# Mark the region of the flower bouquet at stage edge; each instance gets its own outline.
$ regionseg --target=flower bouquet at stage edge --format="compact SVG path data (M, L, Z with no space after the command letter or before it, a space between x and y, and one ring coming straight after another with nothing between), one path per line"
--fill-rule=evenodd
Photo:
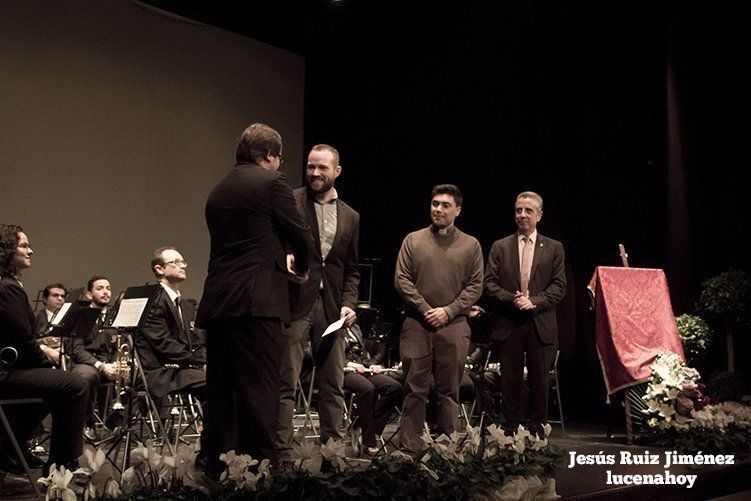
M703 395L699 372L691 367L687 367L679 355L671 353L660 353L651 365L651 378L643 397L646 407L643 411L647 416L647 426L660 445L672 447L679 451L694 452L700 450L706 453L723 452L742 454L751 452L751 407L732 401L710 404L708 398Z

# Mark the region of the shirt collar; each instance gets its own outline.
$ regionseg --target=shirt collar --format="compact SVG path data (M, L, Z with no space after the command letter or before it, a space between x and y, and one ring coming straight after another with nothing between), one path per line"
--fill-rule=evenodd
M535 229L533 233L528 238L532 241L533 245L537 242L537 238L538 234L537 230ZM518 233L518 242L522 242L524 237L525 236L520 233Z
M337 188L332 187L331 190L332 195L331 199L327 202L325 203L330 204L335 203L338 198L338 193L336 189ZM325 204L319 200L315 195L313 195L313 199L315 203L317 203L321 205Z
M441 237L445 237L450 236L454 234L456 230L456 226L452 225L448 228L439 228L435 225L431 224L430 228L432 233Z
M171 301L174 303L176 298L181 296L180 295L180 294L171 289L171 288L164 283L160 281L160 285L165 289L169 296Z

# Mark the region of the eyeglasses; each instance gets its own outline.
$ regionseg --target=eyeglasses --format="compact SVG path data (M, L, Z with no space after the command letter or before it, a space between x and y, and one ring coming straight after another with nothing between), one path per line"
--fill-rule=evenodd
M276 156L280 159L279 160L280 165L284 163L284 159L282 154L281 153Z
M187 261L182 260L178 259L174 259L176 260L166 261L162 265L173 264L177 267L187 267L188 265Z
M61 294L55 294L51 293L50 295L49 293L49 297L62 298L63 298L67 295L63 293Z

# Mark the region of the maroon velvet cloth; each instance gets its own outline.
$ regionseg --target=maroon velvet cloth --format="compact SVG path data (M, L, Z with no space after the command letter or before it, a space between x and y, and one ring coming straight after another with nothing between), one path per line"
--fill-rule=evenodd
M594 295L596 319L596 343L608 394L632 385L647 381L651 375L649 366L659 352L671 352L684 356L671 304L667 282L663 269L654 269L611 267L597 267L588 287Z

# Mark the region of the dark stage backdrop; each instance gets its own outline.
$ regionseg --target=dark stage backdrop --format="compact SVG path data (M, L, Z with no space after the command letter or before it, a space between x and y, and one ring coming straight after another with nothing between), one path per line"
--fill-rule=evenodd
M52 280L79 287L93 274L110 275L115 291L154 279L149 270L150 252L160 245L175 245L190 263L185 296L199 298L208 261L209 241L202 210L211 187L234 165L234 152L242 130L253 121L263 121L280 130L285 142L284 151L293 184L299 184L303 137L304 58L231 32L158 11L137 2L109 0L95 2L71 0L57 2L0 0L0 190L0 222L21 224L27 231L35 252L33 267L22 277L30 297Z
M743 2L571 2L505 1L452 3L388 2L349 2L324 10L307 25L318 34L307 48L305 143L329 142L340 147L344 172L337 183L341 196L361 212L361 256L381 259L375 282L375 305L391 313L400 305L392 286L395 257L404 234L428 224L428 202L431 185L450 181L462 187L466 201L457 226L479 238L486 255L493 241L514 231L512 208L515 195L524 189L539 191L546 201L540 232L565 242L570 290L560 310L563 396L573 417L595 418L605 397L594 345L593 320L585 287L597 265L620 265L616 244L626 244L632 266L665 268L676 314L694 311L701 281L730 268L748 268L746 254L738 239L747 231L746 185L738 182L749 162L748 37L750 6ZM736 363L748 368L741 349Z

